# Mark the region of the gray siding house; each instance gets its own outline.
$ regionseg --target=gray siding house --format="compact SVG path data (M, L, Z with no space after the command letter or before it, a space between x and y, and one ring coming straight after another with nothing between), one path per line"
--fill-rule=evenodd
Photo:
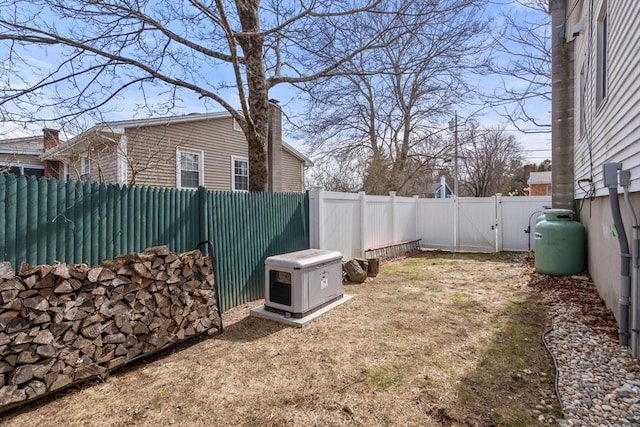
M632 230L630 218L619 186L617 191L624 222L624 231L616 229L611 211L609 193L603 178L603 163L620 162L623 168L630 171L630 200L636 212L640 212L640 33L637 26L640 21L640 1L598 0L550 0L553 23L552 105L553 127L553 207L573 207L579 212L582 223L586 226L588 245L588 268L601 295L620 322L621 274L620 246L617 237L617 233L626 233L631 243Z
M229 191L248 191L248 147L243 133L230 115L226 112L107 122L96 125L67 142L44 144L43 137L25 138L3 141L0 146L5 148L1 153L0 166L8 171L19 174L17 168L38 168L42 173L36 176L58 177L67 180L88 180L107 183L179 188L193 188L204 186L212 190ZM312 166L311 160L281 140L281 111L274 106L269 157L269 192L304 192L304 173L306 167ZM48 131L54 135L57 142L57 131Z

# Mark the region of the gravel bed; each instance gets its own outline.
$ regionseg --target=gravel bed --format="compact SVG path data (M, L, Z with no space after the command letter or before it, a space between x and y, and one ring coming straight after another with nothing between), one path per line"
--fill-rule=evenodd
M562 426L640 426L640 362L632 360L630 349L621 347L608 333L599 331L597 327L581 322L584 318L580 305L557 301L548 305L553 319L553 327L545 336L546 343L556 360L558 371L558 390L563 408L564 418L558 420L539 418L542 423L557 423Z

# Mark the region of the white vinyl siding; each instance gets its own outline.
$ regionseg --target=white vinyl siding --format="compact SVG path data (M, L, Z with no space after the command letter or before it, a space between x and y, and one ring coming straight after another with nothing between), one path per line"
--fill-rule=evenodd
M233 156L231 159L231 167L232 189L234 191L249 191L249 170L248 159L246 158L237 157Z
M581 66L585 67L586 88L585 93L585 124L586 136L579 139L579 121L575 120L575 179L588 178L593 174L597 197L609 194L602 181L602 165L607 162L622 162L624 168L631 170L631 191L640 191L640 88L640 79L636 77L640 68L640 33L637 29L637 24L640 19L640 1L609 1L606 9L607 21L607 61L606 68L607 78L606 99L597 107L597 55L596 51L597 39L598 14L603 8L603 0L595 0L590 12L590 2L585 1L582 9L584 26L584 31L575 40L575 88L577 89ZM576 184L575 191L576 197L581 198L586 194ZM574 106L579 107L579 90L574 90Z

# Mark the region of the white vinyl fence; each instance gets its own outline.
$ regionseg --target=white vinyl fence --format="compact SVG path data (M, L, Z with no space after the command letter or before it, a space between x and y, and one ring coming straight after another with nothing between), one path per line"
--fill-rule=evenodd
M421 199L417 197L398 197L393 192L388 196L371 196L364 193L339 193L313 189L310 193L310 242L312 248L338 250L347 258L362 257L365 251L421 238L421 247L460 251L494 252L499 251L527 251L534 243L533 235L526 233L530 221L535 223L535 214L551 204L551 196L531 197L508 197L499 195L482 198Z

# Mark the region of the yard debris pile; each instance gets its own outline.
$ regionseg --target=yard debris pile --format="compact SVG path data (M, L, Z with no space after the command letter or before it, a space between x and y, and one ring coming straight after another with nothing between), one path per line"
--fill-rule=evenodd
M605 333L611 337L615 342L619 343L617 323L613 314L599 295L597 289L588 276L553 276L537 273L532 270L529 273L531 278L529 285L537 291L544 295L543 301L547 304L561 302L574 304L578 309L579 321L597 331Z
M133 360L215 327L220 329L220 319L211 263L199 250L178 254L170 252L166 246L150 248L139 254L130 254L103 262L101 266L91 268L84 264L29 265L24 263L16 275L4 263L0 282L0 412L81 381L100 376Z
M350 282L361 283L365 282L368 277L377 277L379 270L379 259L375 258L364 259L360 258L356 258L354 259L343 262L343 279Z

